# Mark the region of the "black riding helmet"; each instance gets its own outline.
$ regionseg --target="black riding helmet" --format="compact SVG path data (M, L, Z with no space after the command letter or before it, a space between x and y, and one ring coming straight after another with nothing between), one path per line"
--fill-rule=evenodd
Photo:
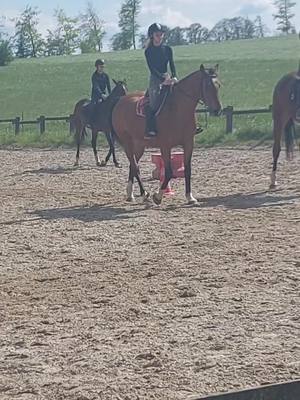
M149 26L148 31L148 36L150 39L155 32L165 32L165 30L162 25L161 25L158 23L153 23L153 24Z
M95 67L99 66L97 65L104 66L105 64L105 63L103 59L97 59L95 62Z

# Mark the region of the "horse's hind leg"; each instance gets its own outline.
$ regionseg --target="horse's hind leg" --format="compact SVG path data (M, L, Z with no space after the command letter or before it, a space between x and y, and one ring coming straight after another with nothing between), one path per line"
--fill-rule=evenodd
M81 125L77 125L76 128L76 134L75 132L77 146L76 159L74 165L75 166L79 166L79 162L80 146L82 139L83 131L83 127L81 123L79 124Z
M96 166L102 166L99 159L97 149L97 136L98 132L93 129L92 130L92 146L96 163Z
M287 123L284 129L284 133L286 152L286 158L288 161L292 161L293 159L294 154L293 149L294 151L295 136L293 119L291 118Z
M140 174L140 172L139 165L135 176L137 180L139 186L140 192L140 194L144 201L148 201L150 196L150 193L145 190ZM136 150L135 155L136 163L138 164L139 162L139 161L144 153L144 146L143 146Z
M169 148L165 149L161 148L161 153L164 164L165 173L164 180L158 192L154 193L153 198L153 202L154 200L155 204L160 205L162 201L164 192L167 187L169 182L172 178L171 156L171 149Z
M270 190L276 187L277 186L276 177L277 168L278 160L280 154L281 148L281 139L283 131L285 124L283 124L281 119L279 119L275 118L273 124L273 136L274 140L273 149L273 166L271 176Z
M120 168L121 168L121 164L118 161L116 157L115 150L115 135L114 133L110 133L111 143L112 146L111 147L112 157L113 155L113 160L115 167Z
M131 202L135 200L134 196L133 191L134 178L136 177L139 185L141 194L144 198L144 199L149 197L149 195L145 190L139 174L139 170L138 161L143 153L143 151L137 153L137 157L134 153L133 150L133 145L131 141L129 142L131 143L126 143L126 145L124 145L124 149L126 153L128 159L130 163L129 170L129 176L127 186L127 201Z
M134 178L135 174L134 169L135 169L131 162L130 163L129 170L129 174L127 186L126 190L127 194L127 196L126 201L131 202L133 202L135 199L133 191Z

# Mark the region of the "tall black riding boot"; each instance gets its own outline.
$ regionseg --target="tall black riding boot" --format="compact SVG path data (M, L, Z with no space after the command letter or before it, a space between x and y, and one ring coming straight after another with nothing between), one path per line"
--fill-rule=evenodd
M145 135L147 138L152 137L156 137L157 135L156 118L154 113L150 107L151 106L147 106L145 107L146 125Z

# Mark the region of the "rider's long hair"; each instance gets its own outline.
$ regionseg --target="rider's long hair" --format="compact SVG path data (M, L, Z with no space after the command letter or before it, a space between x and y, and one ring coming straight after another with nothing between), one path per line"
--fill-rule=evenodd
M151 38L147 38L147 40L145 42L144 46L145 50L151 46L152 44L153 46L153 41L152 36Z

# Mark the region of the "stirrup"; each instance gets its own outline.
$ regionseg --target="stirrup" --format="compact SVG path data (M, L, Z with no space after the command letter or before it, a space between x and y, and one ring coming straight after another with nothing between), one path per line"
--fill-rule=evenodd
M144 138L147 139L155 138L157 137L157 133L154 131L149 131L144 134Z

